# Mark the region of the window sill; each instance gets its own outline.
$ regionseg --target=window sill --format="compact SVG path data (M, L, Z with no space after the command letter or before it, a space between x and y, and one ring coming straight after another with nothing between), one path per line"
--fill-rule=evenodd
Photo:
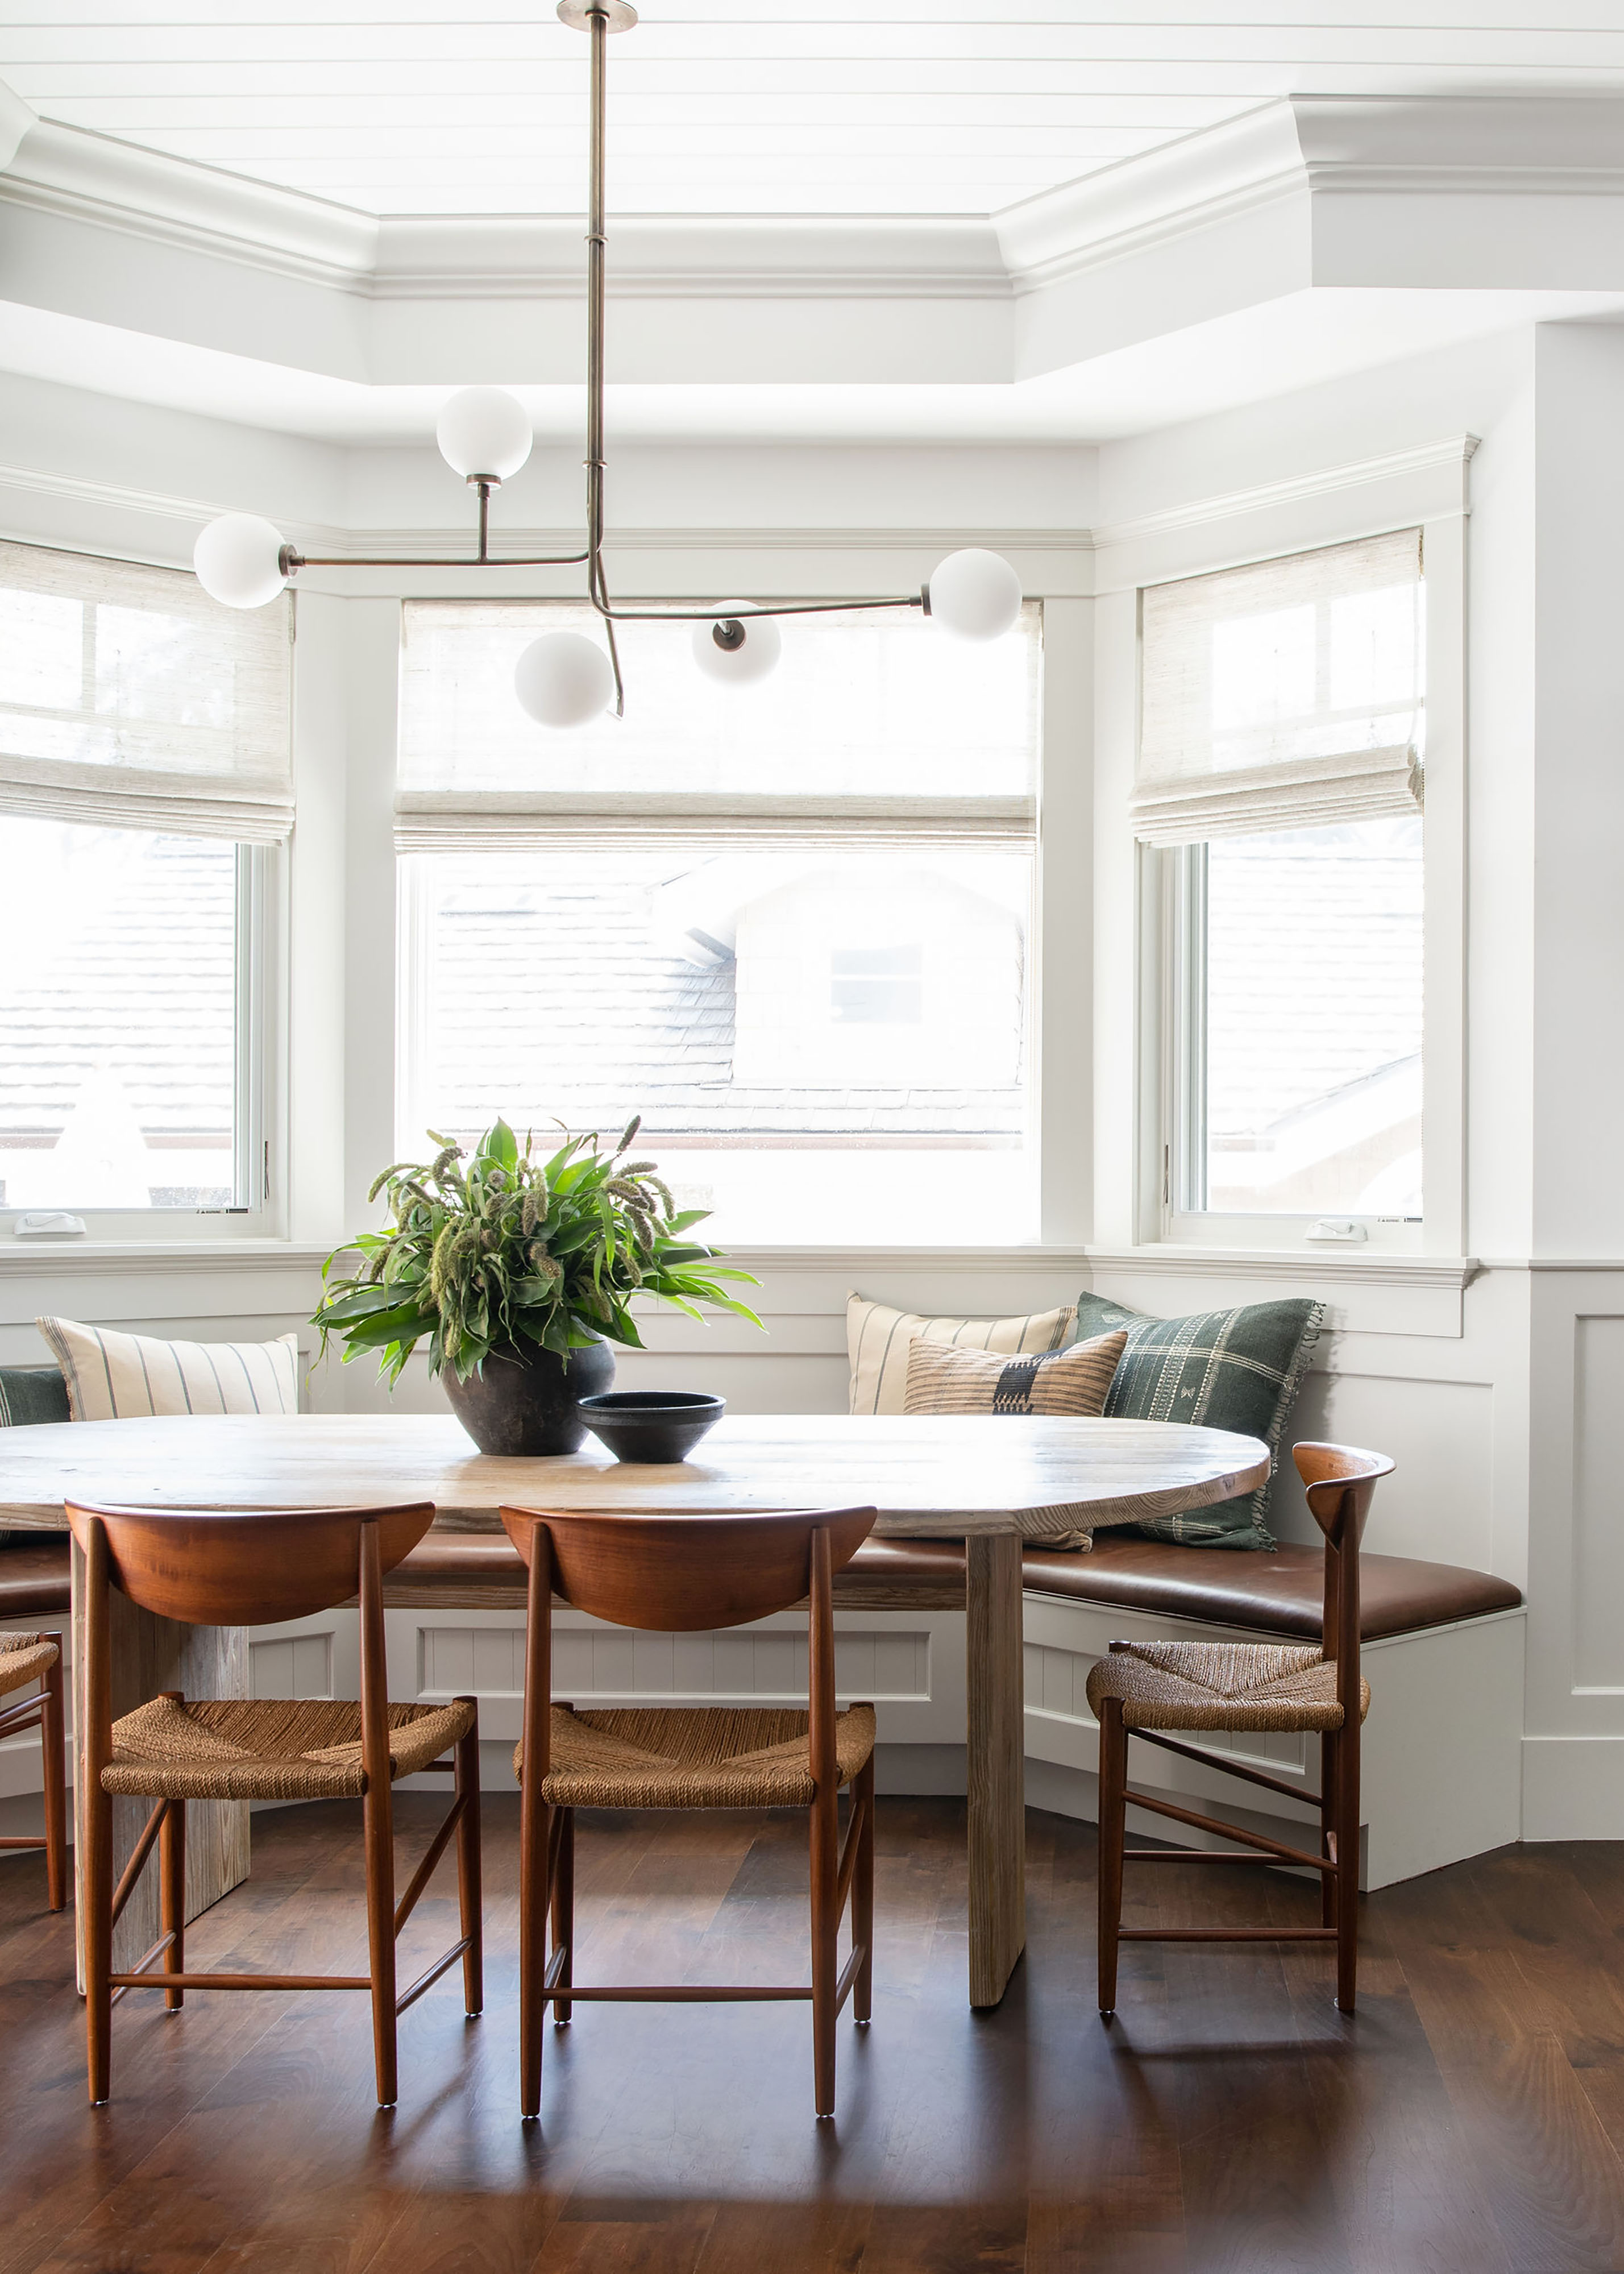
M319 1269L331 1247L250 1235L237 1239L200 1238L185 1240L96 1239L89 1238L21 1239L0 1234L0 1279L42 1276L117 1276L159 1271L165 1273L216 1272L223 1267L270 1264Z
M1324 1297L1326 1332L1460 1337L1463 1331L1463 1292L1483 1267L1476 1259L1425 1256L1391 1251L1362 1252L1340 1246L1312 1249L1227 1249L1168 1243L1132 1248L1087 1250L1087 1265L1096 1291L1117 1293L1122 1283L1149 1279L1164 1286L1146 1291L1145 1307L1168 1316L1185 1310L1300 1293ZM1191 1293L1175 1295L1174 1284Z
M1484 1267L1477 1259L1434 1257L1398 1250L1371 1249L1359 1243L1328 1242L1307 1247L1220 1247L1205 1244L1166 1243L1116 1249L1090 1247L1084 1252L1091 1268L1190 1277L1248 1278L1310 1282L1341 1278L1376 1284L1462 1290Z

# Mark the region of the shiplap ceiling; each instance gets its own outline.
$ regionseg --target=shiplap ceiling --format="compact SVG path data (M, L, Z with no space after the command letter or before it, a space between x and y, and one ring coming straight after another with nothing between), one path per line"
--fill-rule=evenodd
M1624 0L1331 0L1319 8L1278 0L651 0L637 29L612 41L610 206L625 214L986 214L1287 94L1600 93L1624 89ZM576 213L583 203L586 41L555 20L549 1L473 0L463 15L425 0L7 0L0 29L0 75L42 116L375 213Z

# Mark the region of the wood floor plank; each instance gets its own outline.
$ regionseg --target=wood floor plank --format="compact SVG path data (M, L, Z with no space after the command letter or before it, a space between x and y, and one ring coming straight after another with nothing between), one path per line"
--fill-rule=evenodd
M0 2274L1612 2274L1624 2264L1624 1846L1512 1849L1366 1899L1358 2014L1337 2014L1324 1949L1129 1946L1113 2025L1095 2010L1094 1829L1036 1812L1028 1817L1029 1950L1001 2007L974 2015L963 1999L966 1892L962 1802L882 1799L877 1818L877 1962L873 2028L840 2023L836 2120L815 2124L805 2007L578 2007L569 2029L547 2033L542 2124L517 2122L516 1804L497 1795L486 1808L487 2011L468 2023L452 1976L402 2019L400 2108L377 2114L364 1997L196 1994L177 2020L134 1998L115 2015L114 2105L88 2109L70 1927L42 1912L42 1866L30 1856L0 1866ZM583 1818L577 1855L582 1955L608 1974L798 1979L808 1956L805 1825L793 1815ZM337 1804L269 1811L256 1821L254 1876L192 1930L199 1963L350 1967L365 1947L356 1811ZM1313 1912L1312 1887L1277 1871L1129 1867L1129 1920L1290 1921ZM425 1953L453 1931L449 1860L410 1924ZM403 1857L444 1803L402 1796Z
M1624 2260L1624 2167L1538 2003L1468 1866L1388 1889L1384 1906L1393 1922L1411 1992L1470 2148L1483 2195L1516 2274L1611 2274Z

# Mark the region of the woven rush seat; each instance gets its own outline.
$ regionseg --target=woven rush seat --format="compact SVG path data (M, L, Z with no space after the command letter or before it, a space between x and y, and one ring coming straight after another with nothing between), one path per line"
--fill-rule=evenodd
M58 1660L59 1652L56 1642L40 1634L0 1632L0 1697L38 1680Z
M541 1795L550 1807L810 1807L816 1792L809 1758L808 1715L805 1710L730 1707L614 1709L582 1713L554 1703L551 1715L551 1761ZM837 1781L844 1786L858 1774L873 1753L876 1728L873 1707L859 1704L835 1716ZM515 1752L515 1773L523 1781L523 1743Z
M361 1755L361 1706L356 1701L176 1700L160 1696L117 1721L112 1730L112 1758L102 1773L102 1787L109 1795L178 1800L299 1800L362 1797L366 1788ZM463 1702L389 1705L391 1773L399 1778L427 1768L474 1727L474 1709Z
M1345 1716L1336 1694L1336 1667L1316 1647L1178 1641L1111 1644L1109 1656L1096 1661L1087 1678L1088 1704L1097 1718L1102 1699L1120 1699L1127 1728L1320 1732L1341 1729ZM1370 1687L1361 1679L1361 1721L1369 1710Z

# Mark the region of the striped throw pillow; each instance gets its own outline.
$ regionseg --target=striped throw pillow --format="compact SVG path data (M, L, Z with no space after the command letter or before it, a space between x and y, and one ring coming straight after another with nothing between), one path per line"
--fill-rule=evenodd
M1011 1357L943 1345L915 1338L909 1349L904 1411L910 1415L990 1414L1097 1417L1102 1414L1116 1370L1127 1341L1126 1330L1117 1330L1056 1352Z
M912 1314L854 1295L848 1296L847 1321L851 1412L901 1415L906 1410L908 1352L914 1340L1011 1356L1039 1354L1059 1350L1070 1339L1076 1320L1075 1305L1022 1317L987 1319Z
M298 1407L297 1337L291 1333L267 1343L199 1344L109 1331L61 1318L40 1318L35 1322L59 1362L75 1421L199 1414L295 1413Z

